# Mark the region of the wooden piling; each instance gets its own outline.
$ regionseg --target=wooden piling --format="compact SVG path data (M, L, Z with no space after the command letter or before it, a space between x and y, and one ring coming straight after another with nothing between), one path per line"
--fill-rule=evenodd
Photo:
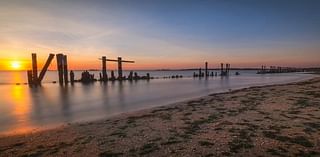
M199 77L203 76L202 75L202 70L203 69L199 68Z
M28 70L27 72L28 82L29 85L33 85L33 81L32 78L33 80L32 74L32 70Z
M38 82L41 83L41 81L42 81L49 66L54 57L54 54L49 54L49 56L46 62L39 75Z
M135 80L139 79L139 77L137 73L138 72L134 72L134 80Z
M107 81L107 77L106 64L106 60L107 62L106 56L103 56L102 59L102 81Z
M71 69L70 74L70 80L72 86L74 83L74 73Z
M62 85L63 85L63 81L64 83L63 78L63 74L64 76L63 71L63 54L56 54L57 63L57 67L59 80L59 84Z
M227 75L227 72L228 64L225 64L224 73L224 75Z
M208 62L205 62L205 75L207 78L209 74L208 73Z
M118 57L118 80L122 80L123 76L122 75L122 58L120 57Z
M132 80L133 78L133 71L130 71L128 78L128 80Z
M37 64L37 57L36 53L32 53L32 78L33 76L32 80L33 84L38 84L38 79Z
M68 84L68 68L67 59L67 55L63 55L63 67L64 79L64 83L67 84Z
M115 79L114 71L112 69L111 74L111 80L114 81Z
M148 72L146 75L146 79L150 80L148 79L150 79L150 74Z
M225 65L227 66L226 69L226 75L229 75L230 69L230 64L228 63Z
M225 75L224 74L224 65L225 64L221 63L221 76Z

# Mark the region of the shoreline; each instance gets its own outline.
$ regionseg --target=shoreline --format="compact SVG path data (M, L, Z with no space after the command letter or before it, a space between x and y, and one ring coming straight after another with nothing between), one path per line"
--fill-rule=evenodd
M314 121L320 119L319 99L320 77L303 81L284 84L257 86L232 90L227 92L216 93L201 97L172 104L123 113L101 120L90 122L78 122L52 129L18 135L0 136L0 156L32 155L55 156L68 155L72 156L83 155L83 150L89 150L87 155L100 156L116 155L123 156L141 155L162 156L193 156L198 154L205 155L220 156L237 155L235 154L254 156L264 153L268 155L285 154L289 156L305 153L320 155L316 150L320 150L320 135L313 131L319 131L320 126L316 125ZM289 128L291 120L297 120L302 126ZM307 101L311 106L302 105L298 108L294 105L300 101L303 105ZM300 93L294 93L295 89L301 89ZM300 116L292 118L295 114ZM283 131L285 135L280 135ZM119 149L120 145L124 149ZM309 130L305 130L308 126Z

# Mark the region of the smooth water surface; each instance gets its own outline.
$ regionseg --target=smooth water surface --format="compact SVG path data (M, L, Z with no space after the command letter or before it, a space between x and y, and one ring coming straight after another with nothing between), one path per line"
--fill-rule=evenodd
M31 88L27 85L16 85L11 83L16 82L24 83L25 79L25 72L0 72L0 134L13 133L21 133L30 131L34 129L82 121L88 121L95 120L126 112L167 104L206 95L212 93L225 91L232 89L262 85L284 83L298 81L307 79L313 77L313 75L296 73L259 75L252 71L241 71L241 76L236 76L232 75L228 77L210 77L207 79L202 79L187 77L180 79L159 79L147 80L100 83L100 82L85 85L77 82L74 86L61 87L57 84L49 83L44 83L41 87L35 88ZM191 76L194 71L178 71L162 72L156 71L150 73L159 77L177 74L187 76ZM49 72L46 79L46 82L56 81L56 72Z

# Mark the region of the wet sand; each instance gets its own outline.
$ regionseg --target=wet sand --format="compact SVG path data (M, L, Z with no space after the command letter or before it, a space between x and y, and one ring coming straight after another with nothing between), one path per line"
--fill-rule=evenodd
M93 122L73 124L54 129L26 134L9 136L0 138L0 156L209 156L320 156L320 77L306 81L281 85L276 85L260 87L255 87L231 91L226 93L214 94L196 99L160 107L123 114L103 120Z

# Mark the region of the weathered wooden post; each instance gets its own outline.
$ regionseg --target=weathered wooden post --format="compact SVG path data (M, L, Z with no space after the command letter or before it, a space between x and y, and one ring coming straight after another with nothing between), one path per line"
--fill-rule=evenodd
M34 84L33 83L32 77L33 79L32 74L32 70L29 70L27 71L28 83L30 86Z
M225 75L223 73L224 68L224 64L222 62L221 64L221 76Z
M123 76L122 75L122 58L120 57L118 57L118 80L122 80Z
M41 83L41 81L42 81L49 66L54 57L54 54L49 54L49 56L44 66L39 75L38 82Z
M225 64L226 68L225 66L225 72L224 72L226 76L228 73L228 63Z
M111 74L111 80L114 81L115 79L114 71L112 69Z
M33 76L32 80L33 84L38 84L38 79L37 64L37 57L36 53L32 53L32 78Z
M138 72L134 72L134 78L135 80L139 79L139 77L137 73Z
M230 69L230 64L228 62L227 67L227 75L229 75Z
M199 77L203 76L202 75L202 70L203 69L199 68Z
M129 75L128 76L128 80L132 80L133 78L133 71L130 71Z
M68 68L67 59L67 55L63 55L63 69L64 77L64 81L67 86L68 83Z
M146 75L146 79L150 80L148 79L150 79L150 74L148 72Z
M59 84L62 85L63 85L63 54L56 54L57 63L57 67L59 79Z
M72 86L74 83L74 76L75 78L74 73L71 69L70 74L70 81Z
M207 78L209 74L208 71L208 62L205 62L205 75Z
M106 60L107 62L106 56L102 56L102 81L107 81L107 77L106 64Z

